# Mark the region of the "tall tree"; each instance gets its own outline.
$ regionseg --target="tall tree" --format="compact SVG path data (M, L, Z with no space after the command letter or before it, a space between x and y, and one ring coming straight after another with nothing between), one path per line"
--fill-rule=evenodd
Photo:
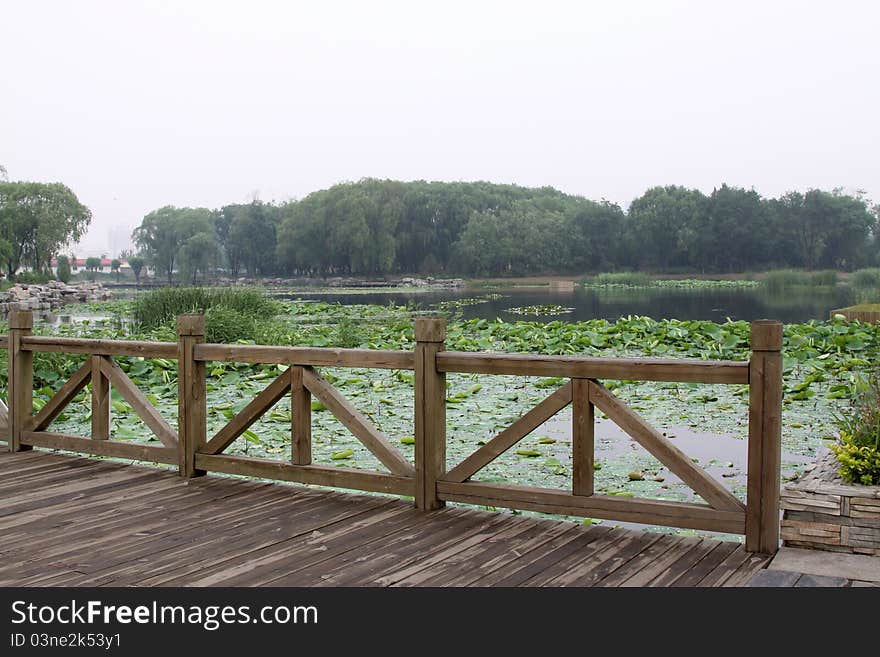
M11 182L0 182L0 239L9 246L0 250L8 277L12 278L21 266L28 266L37 271L49 271L51 258L63 247L83 237L91 219L91 211L80 202L69 188L59 183Z
M131 256L128 261L136 280L136 285L140 285L140 278L143 270L146 264L146 260L139 256Z

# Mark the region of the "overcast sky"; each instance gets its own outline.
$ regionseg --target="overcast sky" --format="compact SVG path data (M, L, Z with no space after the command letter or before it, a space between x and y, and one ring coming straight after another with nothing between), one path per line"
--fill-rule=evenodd
M627 204L651 185L682 184L708 191L723 182L757 189L770 197L791 189L846 187L880 200L880 88L878 84L880 3L740 1L541 2L329 2L180 2L0 0L0 160L13 180L63 181L93 210L92 228L76 255L109 250L108 229L116 224L131 229L148 211L164 205L216 207L249 199L286 200L344 181L366 177L441 180L481 180L535 186L550 185L570 193Z

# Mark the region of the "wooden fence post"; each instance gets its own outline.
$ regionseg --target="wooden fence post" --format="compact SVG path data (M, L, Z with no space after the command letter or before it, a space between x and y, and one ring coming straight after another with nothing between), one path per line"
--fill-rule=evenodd
M751 344L752 354L749 364L749 382L750 388L749 411L748 467L746 528L745 550L773 555L778 549L780 526L779 512L780 502L782 384L782 360L783 326L780 321L760 320L751 323Z
M443 507L445 503L438 498L436 482L446 473L446 373L436 371L436 354L444 349L446 334L446 320L438 317L424 317L415 319L415 385L414 404L416 489L415 504L419 510L431 510Z
M33 320L32 312L28 310L12 310L9 315L8 348L8 395L9 451L14 452L30 450L31 446L21 444L22 432L33 411L33 352L21 350L21 339L32 334Z
M289 369L291 385L291 416L292 420L291 433L292 437L291 462L296 465L310 465L312 461L311 418L311 394L303 383L303 367L291 365Z
M205 315L190 314L179 316L177 324L178 340L178 394L179 398L178 417L178 444L181 476L189 478L204 475L206 471L195 468L195 454L206 442L206 373L205 362L194 360L194 346L205 341Z

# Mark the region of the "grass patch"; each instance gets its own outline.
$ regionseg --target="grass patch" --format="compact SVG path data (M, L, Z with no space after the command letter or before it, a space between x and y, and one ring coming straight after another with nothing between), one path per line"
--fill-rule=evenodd
M880 288L880 268L869 268L855 271L850 278L850 283L853 287L862 288Z
M649 287L651 283L649 276L642 272L620 272L616 273L602 273L587 281L587 283L600 286L615 285L622 285L634 287Z
M267 297L261 290L247 288L160 288L140 296L133 304L132 317L135 324L145 331L172 324L178 315L190 313L205 313L209 335L213 324L218 332L215 337L239 335L244 330L249 336L235 337L230 341L253 338L253 323L260 319L269 319L279 311L279 303ZM241 332L235 329L235 322L243 322ZM216 340L223 343L228 340Z

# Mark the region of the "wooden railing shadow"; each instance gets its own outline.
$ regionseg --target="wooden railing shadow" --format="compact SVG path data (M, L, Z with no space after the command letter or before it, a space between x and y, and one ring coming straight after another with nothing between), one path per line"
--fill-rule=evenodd
M183 478L218 472L409 496L424 511L441 508L446 501L744 534L746 550L771 554L778 549L782 386L782 324L770 320L751 323L751 357L748 362L653 359L600 358L444 351L445 321L440 318L416 318L414 352L273 346L205 344L204 316L183 314L178 320L178 343L167 343L33 336L31 312L12 311L8 336L0 339L9 354L9 409L0 408L0 420L11 451L42 447L177 465ZM749 412L747 497L744 503L690 459L600 382L605 379L749 385ZM567 378L567 382L453 468L446 472L446 376L447 372ZM701 497L705 504L599 495L594 492L594 419L596 407ZM414 370L415 461L414 465L315 368L328 367ZM568 405L572 405L572 485L570 491L474 481L474 475ZM288 367L211 438L207 436L206 363L210 361L281 364ZM316 397L389 471L383 472L312 464L311 396ZM175 432L112 358L129 356L178 360L178 428ZM289 394L291 403L291 462L227 454L223 452L277 402ZM37 413L33 414L33 354L41 350L88 355L86 361ZM163 445L153 446L110 439L110 386L117 390ZM91 382L91 437L47 431L52 421Z

